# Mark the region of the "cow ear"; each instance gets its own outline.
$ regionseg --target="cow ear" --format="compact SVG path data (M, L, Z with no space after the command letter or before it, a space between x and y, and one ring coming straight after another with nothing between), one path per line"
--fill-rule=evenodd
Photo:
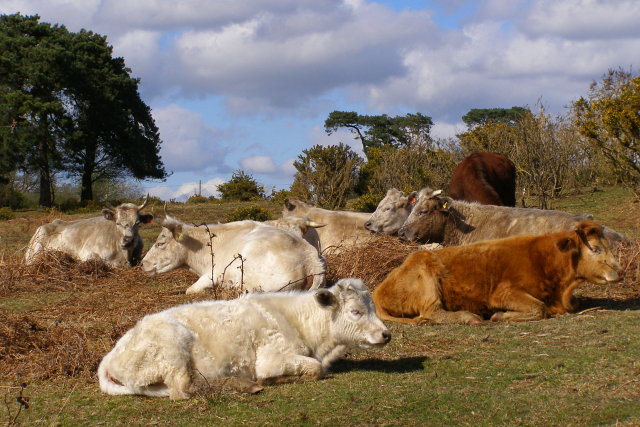
M569 237L565 237L558 240L556 244L558 248L561 252L568 252L573 250L577 248L577 244L575 240L574 239Z
M315 298L319 305L323 307L329 307L337 305L338 302L336 296L330 291L326 289L319 289L315 294Z
M439 210L444 211L449 211L451 207L451 199L447 197L440 201L439 208Z
M152 222L154 218L155 217L151 214L140 214L139 217L140 222L143 223L147 224Z
M284 206L285 206L287 210L292 211L296 208L296 205L292 203L290 199L288 198L287 197L284 201Z
M183 224L178 224L172 229L171 229L173 236L176 241L180 242L184 240L185 236L183 228Z
M417 195L418 195L417 191L413 191L407 196L408 202L409 204L414 205L417 201Z
M113 210L104 208L101 212L104 218L111 221L115 221L115 213Z

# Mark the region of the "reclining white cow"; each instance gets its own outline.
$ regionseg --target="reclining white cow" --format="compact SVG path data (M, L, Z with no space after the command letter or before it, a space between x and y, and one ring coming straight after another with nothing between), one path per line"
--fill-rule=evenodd
M211 224L204 226L193 226L185 224L167 214L165 219L157 221L164 227L153 246L147 253L142 262L143 270L152 274L164 273L184 265L201 277L187 289L187 293L199 292L217 285L225 287L242 288L249 291L272 291L302 289L315 289L324 285L325 280L326 264L315 248L301 238L287 231L262 223L248 220L221 224Z
M94 260L102 260L110 266L116 267L139 264L144 243L138 233L138 227L140 223L150 223L153 219L153 215L139 213L147 204L148 194L141 206L125 202L116 208L107 203L107 209L103 209L100 217L69 221L57 220L39 227L30 240L25 256L26 263L31 264L46 250L52 250L64 252L81 261Z
M320 378L325 374L330 364L352 347L383 346L391 340L391 334L377 316L369 293L360 279L341 279L332 288L303 292L259 293L248 294L232 301L207 301L178 306L143 318L117 342L115 346L103 359L98 368L99 385L103 392L113 395L135 394L176 399L186 398L205 382L222 378L237 377L263 385L278 382Z
M335 211L319 208L295 198L287 198L284 203L282 214L283 218L298 217L307 217L316 222L326 226L319 229L310 229L305 235L306 239L310 233L316 233L319 239L320 249L323 253L330 248L334 251L339 252L342 248L365 242L371 238L371 233L363 226L369 218L371 214L367 213L346 211Z

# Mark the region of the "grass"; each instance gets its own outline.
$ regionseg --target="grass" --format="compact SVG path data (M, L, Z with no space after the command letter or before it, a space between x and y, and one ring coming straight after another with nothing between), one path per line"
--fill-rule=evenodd
M256 395L237 394L215 387L184 402L131 396L115 397L100 394L95 376L98 361L114 343L142 315L185 302L208 298L212 295L184 295L184 289L196 279L192 272L178 271L150 278L137 269L113 269L53 259L33 270L21 265L21 251L38 225L52 219L49 215L32 214L0 223L0 241L4 255L0 272L0 359L0 423L26 425L254 425L387 425L391 426L492 425L604 425L640 423L640 339L637 332L640 319L640 274L639 207L623 189L574 196L555 202L554 208L579 213L588 212L609 226L637 240L622 256L628 271L623 283L609 286L583 285L576 293L582 312L540 321L514 324L409 326L390 324L394 339L383 349L355 351L336 363L327 377L321 381L273 386ZM207 204L169 205L172 215L193 223L216 222L241 205ZM380 272L366 267L366 257L329 258L335 276L344 271L359 273L370 285L379 280ZM379 268L393 268L392 242L381 240L379 254L369 247L369 263ZM159 232L159 225L142 225L141 230L147 249ZM265 205L276 217L280 207ZM27 410L16 400L22 392ZM154 206L154 214L161 215L162 207ZM386 264L378 261L386 253Z

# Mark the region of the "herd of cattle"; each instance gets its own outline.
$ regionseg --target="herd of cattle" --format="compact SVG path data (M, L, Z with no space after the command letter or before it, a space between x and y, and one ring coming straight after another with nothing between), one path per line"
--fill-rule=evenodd
M444 196L440 190L425 188L407 195L391 188L373 214L325 210L293 198L285 201L281 219L264 223L246 220L224 224L188 225L166 213L158 220L163 228L155 243L140 262L142 243L137 227L152 220L154 216L140 212L147 205L124 204L103 210L101 217L72 221L57 220L37 228L26 251L26 263L33 263L45 250L61 250L81 260L100 259L112 266L139 265L149 274L159 274L185 266L200 276L185 292L199 292L214 286L239 287L251 292L233 301L210 301L183 305L144 317L116 343L100 364L98 374L101 390L109 394L136 394L185 398L202 381L228 377L242 378L254 387L288 380L318 378L350 347L383 346L392 336L380 319L406 323L479 323L490 321L519 321L540 319L573 310L572 291L583 281L602 283L620 280L621 269L611 249L626 238L594 221L589 215L573 215L561 211L515 208L515 169L508 159L493 153L476 153L464 160L455 171L448 191L459 199ZM328 289L325 282L326 262L322 254L328 250L339 251L357 244L366 244L376 232L397 236L403 240L438 244L439 250L417 250L388 275L370 294L360 279L341 279Z

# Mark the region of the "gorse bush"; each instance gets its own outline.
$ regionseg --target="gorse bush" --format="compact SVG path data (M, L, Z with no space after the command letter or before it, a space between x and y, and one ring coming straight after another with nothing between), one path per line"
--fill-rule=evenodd
M5 220L9 220L14 218L15 216L14 212L8 207L4 207L0 208L0 220L4 221Z
M245 220L265 221L271 219L271 213L267 210L258 206L248 206L246 207L240 207L226 215L225 222L229 222Z
M188 198L186 202L189 203L204 203L209 202L209 198L199 195L193 195Z

